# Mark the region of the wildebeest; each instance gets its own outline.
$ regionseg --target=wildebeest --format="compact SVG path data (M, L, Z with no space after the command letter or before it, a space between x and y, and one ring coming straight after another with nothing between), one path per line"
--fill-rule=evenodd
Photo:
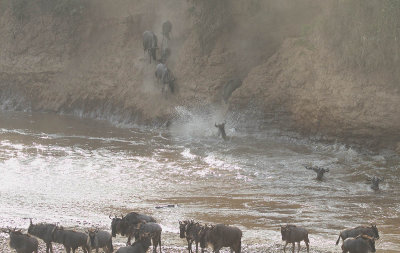
M371 177L367 178L367 181L371 182L371 188L376 191L379 190L379 183L383 181L383 178L380 178L376 176Z
M167 60L171 54L171 52L170 48L166 47L164 47L166 48L162 47L161 52L160 62L162 63L166 63Z
M281 230L282 240L285 241L284 250L285 253L286 251L286 247L288 243L292 243L292 252L294 253L295 249L295 244L297 241L298 247L298 253L300 250L300 242L304 240L305 243L307 248L307 252L309 252L309 243L308 232L305 228L299 227L295 225L288 225L284 226L281 226Z
M367 235L376 239L379 239L379 233L377 228L376 225L371 224L371 227L361 226L359 226L355 228L343 230L344 231L340 232L338 240L336 241L336 245L338 245L341 237L343 241L344 240L347 238L352 237L354 238L362 234Z
M116 238L116 234L120 234L123 236L128 236L127 246L131 243L131 238L132 234L131 233L132 229L136 227L139 223L144 221L147 222L156 222L156 220L152 217L147 215L141 214L135 212L131 212L125 216L122 216L122 218L114 217L116 218L111 218L111 216L108 217L112 220L111 224L112 236Z
M49 251L49 249L51 253L53 252L52 243L52 232L56 226L57 225L45 223L32 224L32 219L30 219L30 224L28 229L28 233L41 239L45 242L46 246L46 253L50 252Z
M360 235L355 238L349 238L345 239L341 248L342 248L342 253L363 253L374 252L376 251L375 246L375 242L374 238L366 235Z
M201 248L205 248L208 244L213 248L214 252L218 253L222 247L228 247L236 253L241 253L241 242L242 232L239 228L225 225L221 224L216 225L208 226L203 227L200 232L200 244Z
M145 235L150 238L151 238L153 246L153 252L156 253L157 246L159 246L160 248L160 253L161 253L161 236L162 229L160 225L156 223L152 222L146 223L147 222L142 222L137 225L137 226L133 231L134 235L135 233L135 238L139 238L144 237L141 235Z
M215 122L215 127L219 128L218 129L218 136L220 136L221 135L224 140L227 140L227 137L225 131L225 126L226 122L223 123L219 124L216 124Z
M144 52L149 54L150 60L150 64L151 62L152 57L155 62L156 60L156 50L158 49L157 42L157 37L153 32L149 31L145 31L143 34L143 44Z
M165 63L159 63L156 67L155 75L157 79L157 82L162 84L162 92L163 94L167 92L167 84L172 94L174 92L175 80L175 78L173 74L170 69L169 70Z
M113 252L112 237L110 233L106 231L104 231L97 229L91 229L87 231L88 238L87 236L87 247L89 252L93 251L92 250L92 249L96 249L96 253L100 252L99 251L99 248L102 248L105 253L109 253Z
M169 20L165 21L162 25L162 30L163 40L165 36L168 40L170 40L170 36L169 36L172 31L172 23Z
M146 253L149 248L151 244L151 241L149 235L145 234L142 234L141 237L130 246L122 247L117 250L117 253Z
M65 229L61 226L56 226L53 231L52 236L53 234L53 241L63 244L65 249L67 253L70 253L72 248L72 252L75 253L75 252L78 247L82 247L83 252L86 253L88 249L87 244L87 236L85 233L79 232L73 230L69 230Z
M27 234L23 234L20 230L13 229L13 230L9 229L4 231L4 232L9 233L10 237L10 239L9 244L11 248L16 250L17 253L31 253L33 252L38 253L38 240L35 238Z
M329 169L327 169L319 167L305 166L306 169L311 170L312 170L317 173L317 177L316 179L321 181L323 177L324 173L329 172Z
M198 252L198 245L200 241L200 231L204 227L197 222L192 221L194 220L189 221L187 220L185 221L181 221L179 222L180 234L180 238L186 238L188 245L188 249L189 253L192 252L192 243L195 242L196 246L196 253Z

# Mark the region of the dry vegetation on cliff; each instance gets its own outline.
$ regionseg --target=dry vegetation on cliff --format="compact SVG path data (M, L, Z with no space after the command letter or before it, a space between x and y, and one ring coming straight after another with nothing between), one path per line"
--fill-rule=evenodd
M393 144L399 141L398 132L400 127L399 50L400 23L399 2L394 0L363 0L329 1L303 0L297 1L251 0L247 1L173 0L130 1L124 0L110 1L42 0L34 1L20 0L0 2L1 57L0 62L0 95L2 108L73 113L83 116L107 118L111 120L152 124L161 123L172 117L176 105L190 106L196 101L206 104L224 104L224 98L232 111L241 110L255 104L265 117L273 113L289 115L297 129L302 129L305 133L324 134L345 139L374 137L373 145L389 141ZM161 23L169 19L173 25L173 37L170 44L172 55L169 66L177 77L178 93L168 99L162 98L154 79L154 66L146 63L140 38L144 30L153 30L161 39ZM232 79L243 80L242 86L235 85L232 91L225 92L226 85ZM233 94L230 98L222 94Z

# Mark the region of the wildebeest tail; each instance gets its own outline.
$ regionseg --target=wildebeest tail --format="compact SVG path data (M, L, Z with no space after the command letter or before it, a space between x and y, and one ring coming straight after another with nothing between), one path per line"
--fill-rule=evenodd
M340 232L338 240L336 241L336 245L338 245L340 241L341 235L341 234Z
M307 233L304 240L306 243L309 243L308 233Z

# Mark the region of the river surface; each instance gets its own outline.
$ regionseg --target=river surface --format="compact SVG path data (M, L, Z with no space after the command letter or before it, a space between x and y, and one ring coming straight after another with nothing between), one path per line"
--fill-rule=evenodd
M400 252L400 204L399 156L389 151L375 153L364 151L340 144L327 144L309 140L273 127L252 128L250 124L242 124L232 118L228 119L226 128L230 141L224 141L218 137L213 118L193 114L181 108L182 117L168 129L115 125L99 120L91 120L68 116L19 112L0 112L0 227L12 226L27 229L30 217L35 222L58 222L63 225L84 227L97 226L109 229L110 224L109 215L119 215L134 211L152 215L159 221L168 236L164 237L164 245L173 244L183 249L185 242L178 237L178 220L192 219L205 223L223 223L238 226L243 230L243 245L248 245L250 253L252 245L276 245L281 243L279 226L290 222L308 228L310 232L310 247L321 252L340 252L340 246L334 246L340 230L361 225L376 224L380 232L380 238L376 244L377 252ZM323 181L317 181L315 172L305 169L305 164L330 168ZM379 191L373 191L367 183L367 176L385 177ZM171 208L156 209L155 206L177 205Z

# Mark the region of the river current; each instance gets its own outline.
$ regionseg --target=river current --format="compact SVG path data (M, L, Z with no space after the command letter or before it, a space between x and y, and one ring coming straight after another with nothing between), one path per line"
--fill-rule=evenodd
M184 248L186 242L180 239L178 233L178 220L192 219L204 223L224 223L240 227L243 232L243 245L272 245L281 244L280 225L294 223L310 230L310 248L325 252L340 252L340 246L335 246L340 230L361 225L377 224L381 237L376 243L377 252L400 252L400 203L399 156L390 151L371 152L339 143L329 144L307 139L265 124L257 128L239 122L233 117L227 119L226 130L230 140L224 141L218 136L214 118L190 112L181 107L178 111L182 116L168 128L156 128L110 124L106 121L85 119L69 116L21 112L0 112L0 227L18 227L27 229L30 217L35 222L58 222L66 226L90 227L97 226L108 229L110 225L109 215L115 216L134 211L152 215L158 220L166 234L163 245L172 244ZM306 164L330 168L323 181L316 181L316 173L305 169ZM379 191L372 190L366 180L368 176L379 176L385 178ZM169 205L174 207L156 208Z

